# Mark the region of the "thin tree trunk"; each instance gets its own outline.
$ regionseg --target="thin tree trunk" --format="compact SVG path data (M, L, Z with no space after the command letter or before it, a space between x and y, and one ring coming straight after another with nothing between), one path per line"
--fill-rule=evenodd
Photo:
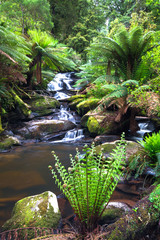
M42 82L41 69L41 57L40 55L37 63L36 72L37 84L41 84Z
M107 75L111 75L111 61L109 59L107 66Z

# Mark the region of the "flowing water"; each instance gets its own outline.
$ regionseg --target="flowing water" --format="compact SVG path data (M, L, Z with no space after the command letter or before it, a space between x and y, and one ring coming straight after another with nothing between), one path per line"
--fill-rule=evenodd
M8 219L10 218L11 211L13 207L15 202L27 196L38 194L48 190L54 192L55 194L59 194L59 190L56 185L55 185L49 170L48 169L48 165L54 165L54 159L51 153L54 150L59 157L63 165L67 167L70 165L69 154L75 154L76 150L75 149L78 145L78 147L81 152L82 146L81 140L83 139L85 143L85 137L83 131L79 126L79 120L76 115L76 114L71 111L66 105L62 103L60 110L52 115L46 117L50 119L69 120L74 123L75 123L77 127L67 132L60 140L56 141L50 141L38 143L31 144L31 143L25 145L17 148L7 153L1 153L0 156L0 226ZM54 97L61 100L70 96L70 90L72 90L73 79L71 77L71 73L63 74L57 74L53 81L48 84L48 90L52 92Z

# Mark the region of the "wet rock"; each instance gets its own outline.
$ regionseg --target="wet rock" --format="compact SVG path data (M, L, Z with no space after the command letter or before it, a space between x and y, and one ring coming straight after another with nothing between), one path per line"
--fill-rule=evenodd
M93 98L95 99L90 98L92 99L88 99L84 100L77 104L76 108L78 113L81 115L83 115L87 113L89 111L95 109L98 105L99 99Z
M106 142L110 142L118 140L120 140L120 136L116 135L100 135L96 137L95 137L94 141L96 145L99 145Z
M27 197L17 202L14 207L12 213L12 217L2 226L3 230L7 230L25 227L40 227L57 228L58 225L61 217L59 209L56 195L53 193L48 191L41 194L33 196Z
M12 146L16 146L21 145L20 141L15 137L6 135L4 135L0 137L0 151L7 150L12 148Z
M139 143L131 141L126 141L127 145L126 146L126 155L127 161L131 155L132 157L132 155L137 153L141 148L142 150L142 146ZM114 148L115 150L116 144L120 141L118 140L111 142L106 142L100 145L96 146L96 151L98 152L102 149L103 149L103 153L105 154L110 153Z
M88 130L92 136L95 136L103 134L117 134L125 130L129 127L129 119L126 117L125 117L120 121L122 122L115 122L115 119L118 113L117 111L113 112L113 111L100 112L90 111L82 117L81 121L81 125L88 128Z
M40 139L47 135L48 134L58 133L62 131L66 131L74 128L75 126L76 125L72 122L67 120L40 120L38 121L31 121L26 124L26 127L23 128L18 131L19 134L23 135L24 138L29 139L35 138L36 139Z
M45 96L37 94L34 94L30 100L27 100L27 102L30 106L31 111L40 116L43 116L49 114L53 112L53 109L58 108L60 105L59 101L58 101L54 98L49 96Z

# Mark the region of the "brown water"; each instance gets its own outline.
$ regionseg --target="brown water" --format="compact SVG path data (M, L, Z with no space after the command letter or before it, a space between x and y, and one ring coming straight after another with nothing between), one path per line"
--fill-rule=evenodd
M54 165L54 158L50 152L54 150L58 156L63 165L67 167L70 165L69 154L75 154L76 151L75 148L78 147L73 144L58 144L40 143L38 144L30 145L22 147L18 147L14 150L8 153L0 153L0 227L8 219L10 218L11 211L16 201L17 201L27 196L38 194L50 190L56 194L60 193L56 185L55 185L49 170L48 169L48 165ZM82 149L82 146L77 148Z

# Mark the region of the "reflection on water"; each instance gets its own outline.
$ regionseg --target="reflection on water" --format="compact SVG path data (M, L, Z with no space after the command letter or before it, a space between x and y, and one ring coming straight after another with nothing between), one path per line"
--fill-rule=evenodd
M50 152L54 150L58 156L63 165L67 167L70 165L69 154L75 154L76 150L75 151L76 146L72 144L62 144L62 143L54 145L52 144L41 143L17 148L16 150L9 153L1 153L0 156L0 225L9 218L9 213L13 206L15 202L27 196L38 194L49 190L55 193L55 194L59 194L59 190L56 185L55 185L49 170L48 169L48 165L54 165L54 158ZM80 149L83 147L77 147Z

